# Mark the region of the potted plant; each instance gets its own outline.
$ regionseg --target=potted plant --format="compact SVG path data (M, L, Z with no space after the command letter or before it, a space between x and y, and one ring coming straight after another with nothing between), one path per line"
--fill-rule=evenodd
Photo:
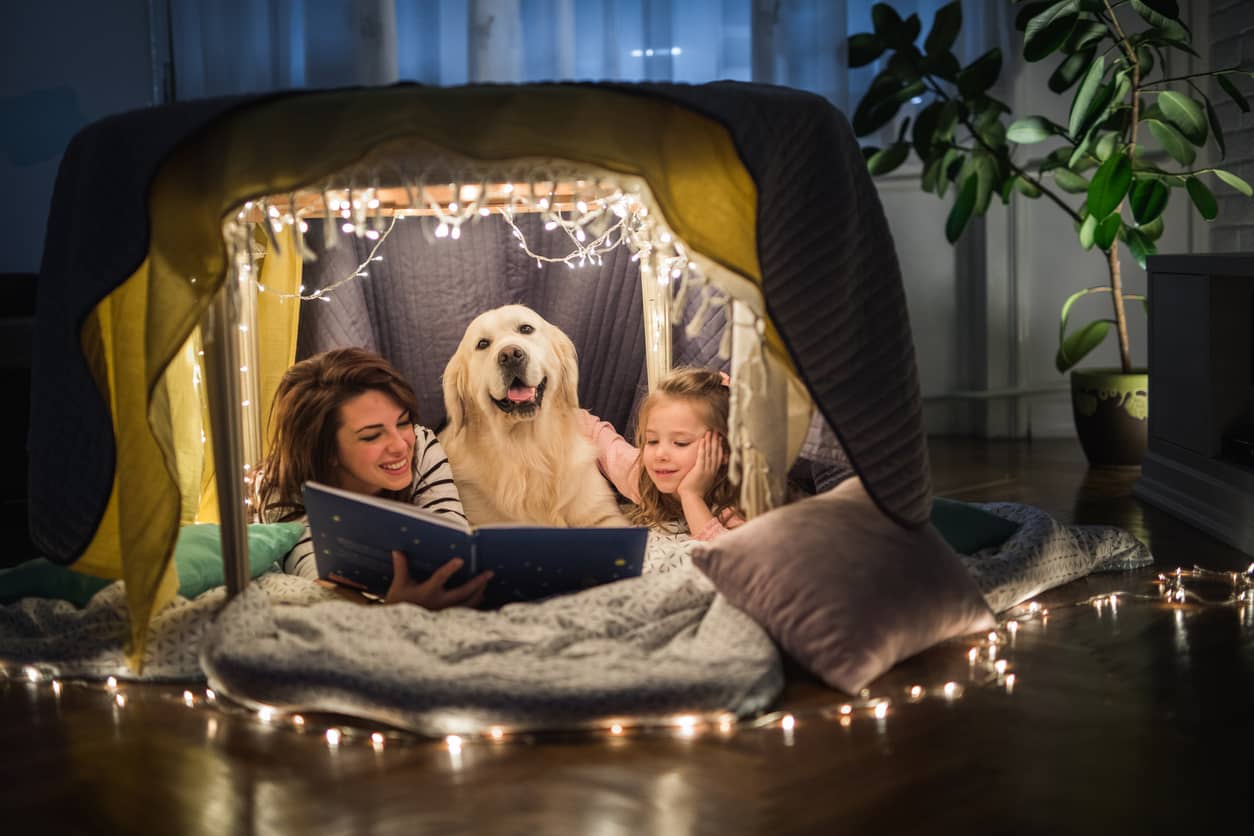
M908 101L920 105L915 117L903 119L887 147L864 147L870 172L877 176L895 170L914 152L922 162L921 187L943 199L952 185L953 201L944 231L953 244L974 216L984 215L995 195L1007 204L1013 195L1050 201L1073 220L1081 248L1100 251L1109 277L1107 283L1079 291L1063 302L1056 365L1060 373L1070 371L1077 430L1092 465L1137 465L1144 451L1148 388L1145 370L1132 368L1124 302L1145 299L1124 292L1119 260L1119 247L1125 244L1142 268L1164 230L1164 211L1174 190L1183 187L1198 214L1209 221L1217 215L1217 202L1208 183L1216 180L1250 198L1254 192L1245 180L1220 168L1194 166L1198 150L1212 140L1222 157L1226 152L1222 127L1209 97L1197 82L1211 76L1243 112L1250 106L1228 76L1243 72L1238 66L1169 77L1164 70L1170 53L1195 53L1175 0L1016 0L1024 59L1032 63L1057 55L1060 59L1047 84L1052 92L1072 96L1067 125L1036 115L1013 116L1010 106L989 94L1001 72L1002 54L993 48L963 67L951 50L963 22L959 1L939 9L921 47L916 43L922 28L917 14L904 19L883 3L872 6L873 32L856 34L847 40L851 68L880 61L882 68L855 109L851 124L860 138L885 129ZM1113 327L1119 343L1120 369L1072 369L1107 337ZM1093 293L1108 296L1112 315L1069 329L1074 303ZM1015 161L1018 147L1044 142L1057 145L1033 167ZM1078 207L1061 193L1084 196Z

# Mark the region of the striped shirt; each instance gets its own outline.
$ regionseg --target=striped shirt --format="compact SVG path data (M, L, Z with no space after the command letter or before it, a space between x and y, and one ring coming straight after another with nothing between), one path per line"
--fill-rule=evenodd
M415 425L415 448L412 465L413 475L410 487L399 499L439 514L448 514L462 520L466 520L448 460L434 432L420 425ZM318 575L311 532L305 516L292 520L306 524L302 537L287 554L283 562L283 572L317 580Z

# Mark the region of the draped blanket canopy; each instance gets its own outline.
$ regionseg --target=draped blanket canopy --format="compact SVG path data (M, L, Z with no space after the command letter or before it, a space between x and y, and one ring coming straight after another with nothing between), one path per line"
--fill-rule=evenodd
M762 350L791 379L804 387L880 509L902 526L922 526L930 510L930 483L914 353L900 273L883 212L852 132L843 116L819 97L788 89L724 82L706 85L549 85L436 88L405 86L196 101L105 118L78 134L64 156L54 193L38 290L30 440L30 525L32 537L49 558L93 574L126 579L133 654L141 652L148 618L174 591L170 558L180 522L198 501L200 462L192 462L180 440L181 416L198 409L187 378L190 339L230 272L222 222L247 200L292 192L353 166L378 147L404 140L483 162L552 158L640 179L674 234L740 285L739 292L761 316ZM295 342L296 304L275 316Z

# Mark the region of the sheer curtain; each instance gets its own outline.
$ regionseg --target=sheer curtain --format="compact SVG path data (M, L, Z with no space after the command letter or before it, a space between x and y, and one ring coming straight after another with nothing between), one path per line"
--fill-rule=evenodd
M851 109L879 68L877 64L849 71L844 46L849 33L871 30L871 0L468 0L264 0L168 0L175 99L294 88L386 84L404 80L439 85L556 80L648 80L699 83L722 78L794 86L822 95L843 109ZM1005 0L963 0L964 20L958 56L967 61L995 44L1006 48L1011 10ZM891 0L902 17L918 12L926 33L936 10L947 0Z

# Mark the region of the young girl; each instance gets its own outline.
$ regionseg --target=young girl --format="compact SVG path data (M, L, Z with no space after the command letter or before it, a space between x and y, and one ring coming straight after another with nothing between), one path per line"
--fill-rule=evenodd
M708 540L745 522L736 506L737 491L728 478L726 439L728 430L729 392L723 373L701 368L674 369L641 404L637 418L636 449L618 434L611 425L582 410L582 429L598 448L598 465L618 490L637 506L631 514L632 522L653 526L672 526L682 522L695 539Z
M261 522L306 521L301 488L306 481L316 481L351 491L409 502L434 512L465 519L446 456L432 431L417 424L417 400L411 387L384 358L358 347L326 351L295 364L286 371L278 387L271 413L272 447L256 478L256 506ZM444 589L444 584L461 565L461 560L450 560L422 584L410 580L404 554L393 551L394 579L385 600L389 603L404 601L436 610L460 604L473 606L481 600L490 572L482 573L459 587ZM312 539L306 522L305 534L284 559L283 571L314 579L318 577Z

